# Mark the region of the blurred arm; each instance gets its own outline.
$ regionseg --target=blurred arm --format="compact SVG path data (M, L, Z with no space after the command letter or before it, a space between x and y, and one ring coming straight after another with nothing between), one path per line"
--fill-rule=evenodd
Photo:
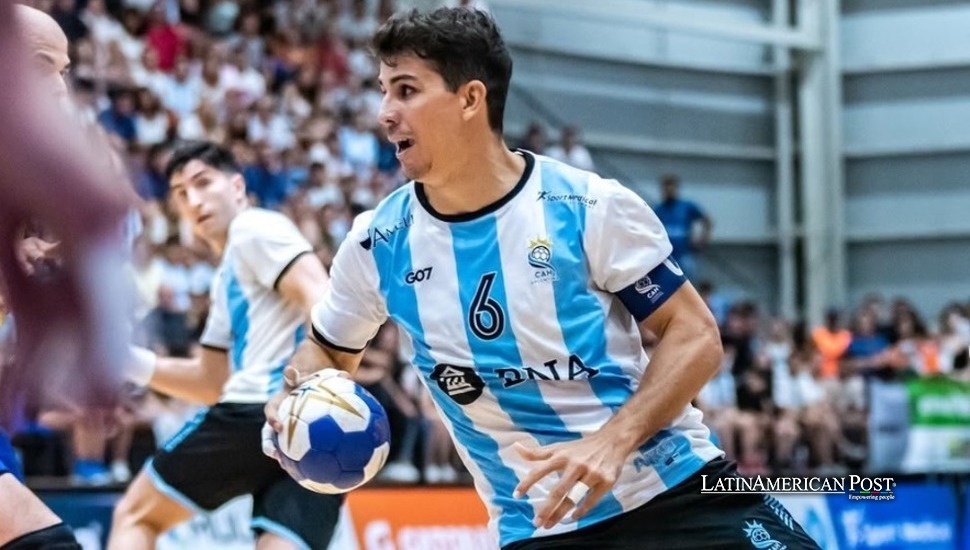
M155 369L148 386L161 393L190 402L210 405L216 403L221 396L223 387L228 379L230 371L227 351L203 346L200 357L190 358L158 357L155 364Z

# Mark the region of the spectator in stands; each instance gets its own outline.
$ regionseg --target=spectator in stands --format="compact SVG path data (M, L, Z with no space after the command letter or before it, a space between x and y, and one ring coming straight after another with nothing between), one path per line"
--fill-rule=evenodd
M872 301L868 301L857 311L852 328L852 339L848 348L840 363L840 369L843 373L842 399L839 408L845 438L842 450L850 464L860 467L865 459L868 436L868 380L874 376L885 376L892 373L890 365L890 342L879 330L877 322L877 314Z
M832 475L843 472L836 464L837 452L841 436L840 422L833 401L828 396L820 378L822 358L815 348L804 326L797 326L792 333L793 350L789 360L800 408L799 419L809 451L809 457L819 473L825 475Z
M88 34L88 28L81 18L77 6L77 0L55 0L53 9L50 12L51 17L55 20L64 32L68 39L69 43L74 43L79 40L85 38Z
M820 378L829 398L833 400L839 399L841 394L840 369L840 361L847 350L852 340L852 333L840 325L840 312L836 309L831 309L826 312L824 325L815 328L812 332L812 341L820 357Z
M126 32L120 22L109 14L106 9L104 0L88 0L87 5L80 14L80 17L89 30L90 34L89 36L98 46L103 47L113 41L123 40Z
M770 434L773 446L772 456L775 466L784 471L791 470L796 445L802 434L800 428L801 398L795 372L792 367L791 358L794 351L794 343L791 328L783 319L773 319L770 324L767 337L761 347L758 360L770 369L771 397L774 407L774 415Z
M230 63L221 67L218 87L225 93L236 92L243 105L247 107L259 98L264 97L267 90L267 85L264 75L250 64L246 49L238 46L230 55Z
M188 324L188 316L191 306L191 276L189 268L189 253L176 237L169 239L164 248L164 259L162 265L162 278L158 290L156 306L150 313L148 321L153 338L149 347L170 356L187 357L191 347Z
M959 304L952 303L944 307L939 316L939 323L938 348L939 356L938 363L943 373L950 373L955 366L958 358L966 358L970 353L970 321L965 317Z
M887 369L889 358L887 352L891 345L889 340L878 330L876 315L871 308L859 309L855 318L851 341L842 360L842 366L850 377L871 376Z
M225 128L220 119L217 107L207 101L202 101L198 106L195 111L180 118L177 129L178 138L185 141L204 140L222 143L226 141L227 134Z
M661 180L663 199L661 203L654 206L653 210L664 225L673 248L673 255L688 278L693 279L696 273L696 268L694 254L707 245L710 239L713 224L709 216L694 202L679 197L679 188L680 182L678 176L667 173ZM700 232L694 231L700 223Z
M367 0L353 0L352 9L350 13L345 12L338 19L338 27L340 35L343 39L349 43L358 43L370 40L377 28L377 22L375 17L368 12Z
M145 38L147 49L157 54L159 68L163 71L168 72L172 70L177 59L185 53L187 42L181 31L167 19L165 11L165 3L159 2L150 10L148 24Z
M266 45L265 39L261 34L262 20L260 14L255 11L247 11L238 18L238 31L229 37L226 42L229 47L235 50L240 49L245 52L249 66L256 67L261 67L265 59Z
M534 121L529 125L523 138L518 147L538 154L545 154L547 141L545 130L541 123Z
M340 39L336 24L330 24L324 27L323 33L317 41L317 64L322 74L331 79L334 84L342 84L346 82L349 72L347 61L348 50L346 44Z
M916 310L907 302L900 302L894 310L893 321L893 330L896 340L891 348L887 363L899 371L904 371L914 375L933 375L939 373L938 354L935 341L930 338L924 322Z
M560 140L559 144L549 147L546 154L550 157L578 168L591 171L595 170L594 164L588 149L579 140L579 130L573 126L564 126L561 131Z
M866 295L859 309L868 311L874 320L875 326L875 331L883 337L890 344L894 343L896 339L891 313L884 296L877 292Z
M740 437L740 447L737 457L739 470L749 474L764 473L767 467L767 430L770 422L771 402L771 370L767 365L757 360L755 339L758 322L757 309L753 303L743 302L732 307L722 332L722 344L726 354L735 357L731 369L736 385L737 420L735 425Z
M359 180L364 181L369 179L377 164L379 149L379 144L371 125L372 121L364 112L356 112L350 118L347 124L342 125L338 132L342 158L347 161Z
M153 50L147 49L142 52L141 63L135 64L130 67L128 71L129 78L123 81L124 86L139 88L146 88L156 92L164 90L165 84L169 77L166 72L160 69L157 52Z
M135 143L139 146L145 148L156 146L168 141L174 135L175 123L175 118L162 106L160 101L154 93L145 87L137 91L137 109L134 115L136 134Z
M137 135L134 115L135 107L135 101L131 92L127 90L120 90L111 94L111 105L98 116L98 122L111 134L117 135L127 143L133 143Z
M272 96L264 96L255 102L253 112L248 118L247 129L247 139L252 144L263 143L275 151L282 151L294 147L295 143L295 137L287 117L280 113L276 99Z
M181 118L191 115L200 105L201 83L199 76L192 74L189 58L180 57L176 62L172 73L164 76L155 91L161 99L165 108Z

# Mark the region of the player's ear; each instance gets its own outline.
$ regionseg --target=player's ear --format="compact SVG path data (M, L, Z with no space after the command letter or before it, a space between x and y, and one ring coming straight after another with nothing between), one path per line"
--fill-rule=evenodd
M246 195L246 188L245 181L242 174L237 173L232 176L231 181L232 186L234 191L236 191L240 196L245 197Z
M472 80L459 88L459 94L461 101L463 119L467 121L472 119L481 113L487 112L486 95L487 97L487 89L483 82L479 80Z

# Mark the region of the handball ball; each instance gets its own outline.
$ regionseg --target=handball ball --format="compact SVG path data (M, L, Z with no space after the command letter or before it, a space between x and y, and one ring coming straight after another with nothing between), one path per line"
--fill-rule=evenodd
M317 373L287 396L280 405L279 414L282 430L274 436L281 465L296 481L306 488L319 493L338 494L350 491L362 485L374 477L384 465L390 449L390 431L386 411L372 395L342 372L335 369L326 369Z

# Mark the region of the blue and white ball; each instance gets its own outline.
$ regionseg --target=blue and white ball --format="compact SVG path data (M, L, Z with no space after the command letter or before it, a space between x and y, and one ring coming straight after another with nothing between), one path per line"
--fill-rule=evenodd
M325 369L291 392L280 405L279 414L282 430L274 437L282 467L304 487L318 493L338 494L350 491L362 485L374 477L384 465L390 449L390 428L385 410L371 394L340 371L333 369Z

